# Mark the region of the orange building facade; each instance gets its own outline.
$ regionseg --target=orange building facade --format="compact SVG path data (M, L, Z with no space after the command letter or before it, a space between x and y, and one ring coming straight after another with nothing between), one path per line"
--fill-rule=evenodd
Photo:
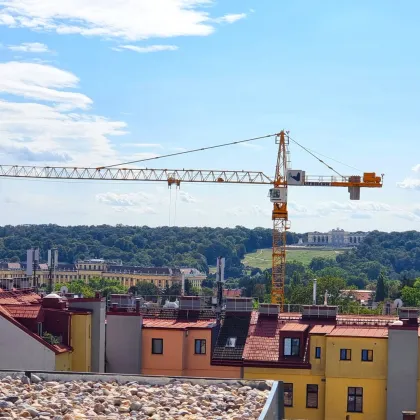
M233 366L212 366L211 362L212 354L212 341L214 337L216 324L215 319L191 321L182 320L158 320L145 318L143 322L142 341L142 373L146 375L209 377L239 378L241 374L241 368Z

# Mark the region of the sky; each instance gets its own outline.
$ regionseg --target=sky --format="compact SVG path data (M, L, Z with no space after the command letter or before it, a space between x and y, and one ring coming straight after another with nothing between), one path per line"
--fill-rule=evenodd
M416 0L397 2L390 0L278 0L89 0L0 0L0 165L94 167L115 164L276 133L285 128L292 138L315 152L341 175L358 175L365 171L384 175L384 188L361 191L361 201L350 201L346 188L290 187L288 197L292 232L325 231L338 227L348 230L417 230L420 225L420 57L418 53L420 3ZM271 227L271 206L266 185L181 184L179 191L163 183L127 182L20 180L0 178L0 224L56 223L61 225L102 224L205 226ZM174 169L253 170L274 176L277 148L273 138L131 165L135 167ZM290 145L292 169L305 170L308 175L334 175L332 171L294 144Z

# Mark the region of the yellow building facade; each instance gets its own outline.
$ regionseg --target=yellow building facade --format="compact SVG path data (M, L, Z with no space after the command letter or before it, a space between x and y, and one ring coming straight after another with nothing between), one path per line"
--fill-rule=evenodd
M284 381L287 393L285 412L287 419L326 420L346 419L349 414L351 420L355 419L372 420L386 420L387 394L387 362L388 358L386 328L379 330L383 335L373 337L369 335L378 335L378 329L350 329L337 327L328 334L310 334L310 369L293 369L249 367L244 367L244 379L268 379ZM315 389L312 385L316 385L316 396L308 391L308 386ZM308 400L312 397L316 402L311 408ZM346 331L353 335L346 337Z
M91 372L91 350L92 346L91 337L91 314L77 314L73 313L71 317L71 325L70 346L72 347L71 370L78 372Z
M53 279L54 283L67 283L76 280L81 280L88 282L95 278L100 278L113 279L119 281L121 285L128 288L135 285L140 282L149 282L160 288L170 287L176 283L181 284L185 275L180 269L163 267L148 267L126 266L119 263L109 263L99 259L95 260L78 261L76 264L60 263L53 273ZM0 263L0 279L9 280L24 278L28 278L32 286L32 277L26 276L25 265L18 263ZM48 284L49 278L49 273L47 264L39 264L36 274L37 280L39 285ZM207 277L202 274L191 277L193 286L201 289L201 281Z

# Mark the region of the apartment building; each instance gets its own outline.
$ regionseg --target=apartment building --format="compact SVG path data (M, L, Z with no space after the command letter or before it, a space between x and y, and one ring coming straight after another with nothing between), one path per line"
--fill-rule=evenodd
M280 313L277 305L261 304L258 311L253 310L252 301L247 298L228 298L219 324L213 312L188 303L185 297L180 299L180 308L171 310L139 308L126 316L123 308L108 313L108 321L118 320L107 332L107 356L109 342L118 342L118 351L113 354L114 360L130 360L138 373L164 375L217 377L279 380L285 383L285 410L287 419L329 420L346 419L390 420L401 419L403 411L420 411L420 379L418 309L401 308L398 316L340 315L334 306L302 306L302 313ZM124 373L134 373L128 365ZM128 322L134 329L127 333ZM138 350L132 351L134 339Z
M240 368L235 366L212 366L212 359L213 348L220 328L217 322L213 311L200 307L200 297L180 297L179 304L179 309L144 309L138 304L135 310L128 312L126 308L114 306L107 314L106 371L112 373L138 373L149 375L240 378Z
M105 300L99 297L92 299L67 299L55 294L51 294L42 298L31 290L16 290L8 291L0 290L0 369L19 369L73 371L89 372L88 371L104 372L105 324Z

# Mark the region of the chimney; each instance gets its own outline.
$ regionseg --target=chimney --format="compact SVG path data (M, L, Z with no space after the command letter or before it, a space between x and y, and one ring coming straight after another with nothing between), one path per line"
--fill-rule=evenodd
M403 411L402 414L402 419L405 420L416 420L416 412L414 411Z
M316 300L317 294L317 279L313 279L313 305L316 305L317 304Z
M135 301L135 305L136 313L140 313L140 308L141 300L140 298L136 298Z

